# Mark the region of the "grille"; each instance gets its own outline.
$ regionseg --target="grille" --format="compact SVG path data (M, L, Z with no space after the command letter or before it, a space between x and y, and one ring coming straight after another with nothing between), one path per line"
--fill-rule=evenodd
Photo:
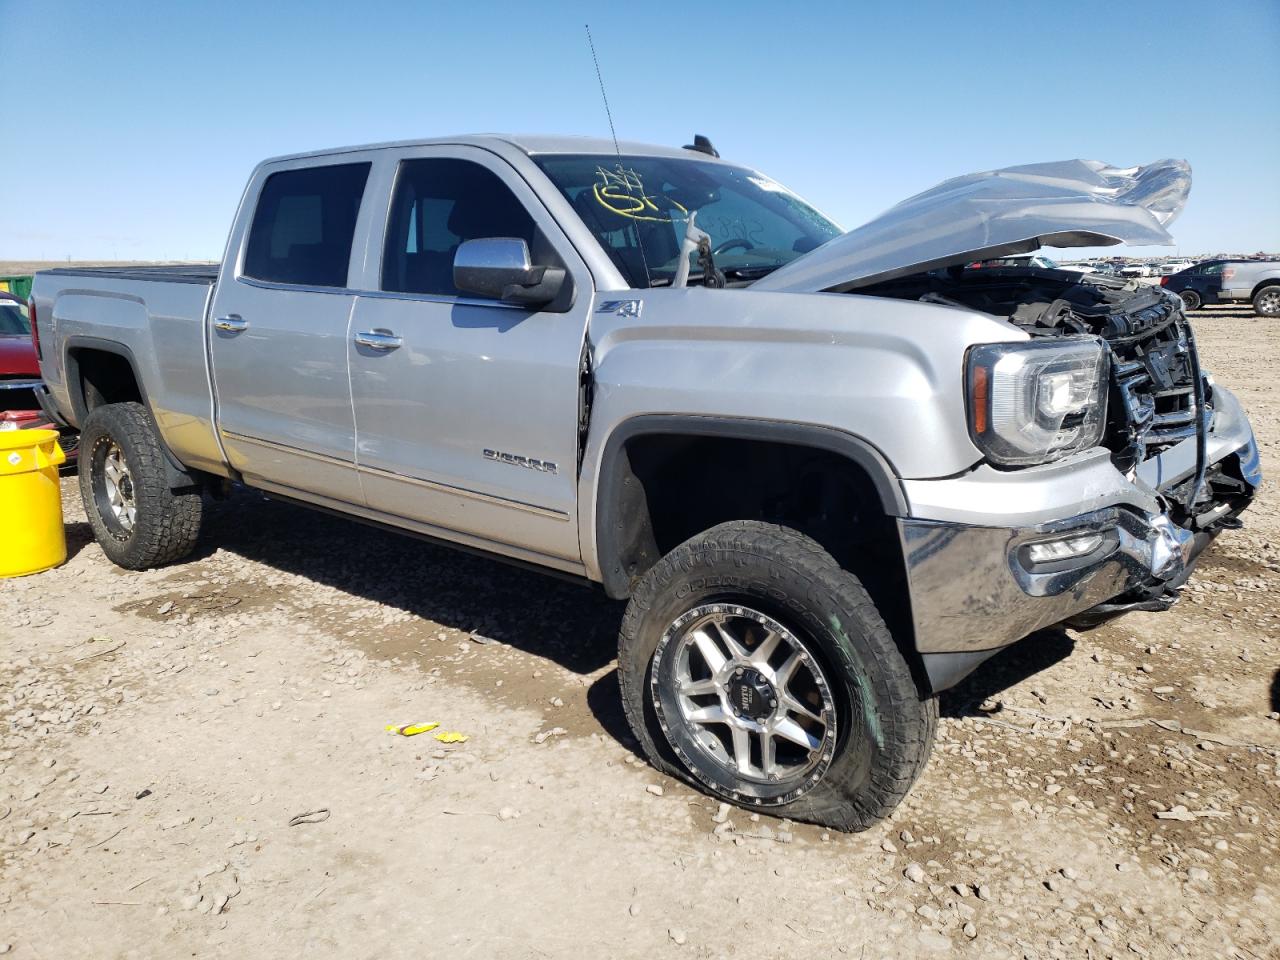
M1198 414L1196 377L1198 368L1193 337L1187 324L1175 307L1162 304L1143 312L1159 311L1156 315L1145 317L1141 314L1129 318L1132 332L1107 338L1112 352L1113 381L1122 415L1114 425L1126 459L1138 462L1198 433Z

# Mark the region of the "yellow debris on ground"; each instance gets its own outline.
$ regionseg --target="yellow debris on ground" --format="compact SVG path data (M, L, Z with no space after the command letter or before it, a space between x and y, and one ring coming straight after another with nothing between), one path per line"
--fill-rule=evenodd
M399 725L387 725L384 729L388 732L406 737L413 736L430 731L438 727L440 723L434 722Z

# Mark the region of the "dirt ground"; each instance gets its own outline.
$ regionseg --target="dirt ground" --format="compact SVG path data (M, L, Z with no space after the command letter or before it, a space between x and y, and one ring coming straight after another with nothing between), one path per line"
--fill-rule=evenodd
M916 789L890 822L855 836L733 812L717 824L717 803L659 775L637 758L621 715L612 660L621 607L586 589L267 500L249 491L211 507L197 557L164 570L131 574L110 566L89 536L72 477L63 481L71 558L61 569L0 584L0 952L21 958L340 957L1150 957L1280 957L1280 603L1280 498L1269 485L1237 531L1219 539L1174 611L1131 615L1089 633L1045 630L999 656L946 696L936 752ZM1250 409L1269 476L1280 475L1280 326L1240 309L1216 308L1195 315L1205 363ZM457 744L388 735L385 725L433 720L470 738Z

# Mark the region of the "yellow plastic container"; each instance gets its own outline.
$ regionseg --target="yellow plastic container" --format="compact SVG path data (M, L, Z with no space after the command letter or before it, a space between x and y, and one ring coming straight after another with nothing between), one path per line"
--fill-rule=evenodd
M58 443L58 435L54 430L28 430L0 431L0 578L23 576L55 567L65 562L67 553L62 511L58 468L66 458Z

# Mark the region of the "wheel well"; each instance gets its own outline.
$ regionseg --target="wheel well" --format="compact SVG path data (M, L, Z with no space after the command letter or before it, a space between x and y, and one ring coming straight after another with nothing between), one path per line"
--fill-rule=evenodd
M731 437L647 434L629 438L620 451L613 491L602 490L602 497L614 500L599 507L609 512L602 527L600 564L607 592L618 597L629 595L631 585L672 548L715 525L732 520L759 520L784 525L812 537L863 582L896 639L914 645L902 551L895 519L885 511L882 491L865 466L836 451L792 443Z
M1280 278L1268 278L1258 283L1252 291L1250 295L1250 300L1264 289L1268 287L1280 286Z
M77 392L74 397L81 418L94 408L103 404L133 401L144 402L140 385L129 359L121 355L104 350L89 348L81 348L68 351L69 365L76 374L71 380Z

